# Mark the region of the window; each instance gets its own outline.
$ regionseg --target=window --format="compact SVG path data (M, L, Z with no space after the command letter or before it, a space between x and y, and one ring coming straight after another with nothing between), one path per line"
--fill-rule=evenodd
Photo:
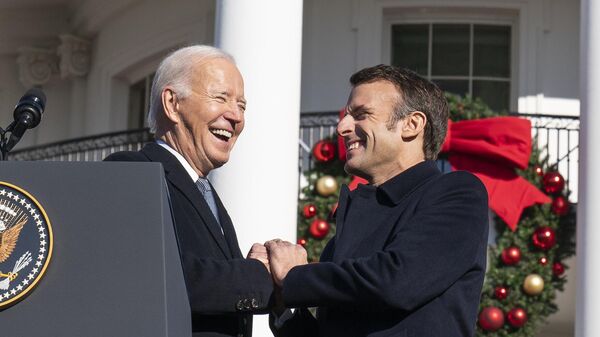
M443 90L460 95L470 94L474 97L479 97L493 109L499 111L510 111L511 85L511 25L503 25L450 23L419 23L417 24L392 24L391 29L391 60L392 64L408 68L431 80L440 86Z
M154 72L139 81L131 85L129 89L129 106L128 125L128 129L136 129L146 127L146 116L149 108L150 100L150 94L152 82L154 77Z

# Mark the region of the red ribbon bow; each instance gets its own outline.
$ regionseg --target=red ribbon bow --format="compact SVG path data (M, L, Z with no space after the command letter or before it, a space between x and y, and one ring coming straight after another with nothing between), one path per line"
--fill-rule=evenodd
M449 121L448 132L441 152L448 152L450 165L456 170L466 170L476 175L483 183L488 191L489 207L501 218L505 221L511 230L515 231L523 209L537 203L542 204L551 202L551 199L515 172L515 168L523 169L527 168L531 151L531 124L529 120L515 117L498 117L456 122Z
M540 191L525 179L516 174L515 168L523 169L527 168L531 152L531 124L529 120L515 117L498 117L456 122L449 121L447 136L441 151L449 154L448 159L454 170L464 170L475 174L484 184L488 192L489 206L499 217L505 221L511 230L515 231L523 209L537 203L542 204L551 202L551 199ZM338 152L340 160L345 161L346 153L343 137L338 137ZM359 184L366 184L367 180L354 176L349 186L352 191ZM341 109L340 114L340 120L344 117L345 109Z

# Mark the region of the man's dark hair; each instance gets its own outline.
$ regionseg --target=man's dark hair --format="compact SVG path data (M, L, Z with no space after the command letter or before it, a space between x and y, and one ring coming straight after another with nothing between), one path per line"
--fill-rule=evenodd
M404 68L381 64L376 66L363 69L357 72L351 76L350 81L351 85L355 87L361 84L370 83L378 81L387 81L395 85L400 95L400 101L397 103L393 113L388 122L388 127L391 128L400 120L405 117L411 112L416 111L421 111L426 115L427 119L424 136L423 150L426 159L436 159L446 135L449 115L449 110L447 102L443 92L433 83L423 78L414 72Z

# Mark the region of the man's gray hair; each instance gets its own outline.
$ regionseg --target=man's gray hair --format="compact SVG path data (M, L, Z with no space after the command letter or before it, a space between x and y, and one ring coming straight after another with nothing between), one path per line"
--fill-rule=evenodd
M201 45L193 45L176 50L166 57L160 64L155 74L151 90L150 105L147 119L149 128L152 133L156 133L157 129L157 116L163 112L162 99L161 95L163 90L166 86L171 86L179 97L184 98L189 96L191 92L190 84L194 66L205 59L214 58L223 58L235 63L233 57L220 49L211 46Z

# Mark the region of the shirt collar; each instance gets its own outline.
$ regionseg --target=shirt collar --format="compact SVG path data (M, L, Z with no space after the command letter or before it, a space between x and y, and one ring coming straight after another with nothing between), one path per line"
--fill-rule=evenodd
M156 140L156 143L164 148L174 155L189 175L192 180L192 181L196 182L198 180L199 176L196 172L192 167L181 154L176 151L166 143L164 141L160 140Z
M397 204L407 195L423 183L433 177L441 174L436 162L432 160L426 160L411 167L394 177L385 182L378 187L378 191L386 195L389 200L396 204Z

